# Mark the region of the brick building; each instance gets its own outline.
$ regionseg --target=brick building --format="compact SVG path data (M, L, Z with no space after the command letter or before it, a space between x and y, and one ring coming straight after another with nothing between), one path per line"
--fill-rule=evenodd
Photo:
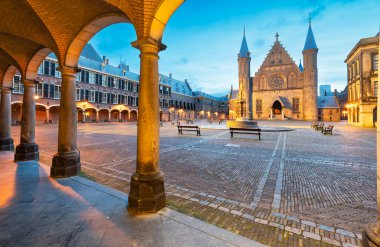
M138 109L139 75L130 71L128 66L122 62L116 67L109 64L109 60L105 56L101 57L89 43L84 49L79 59L79 71L76 77L76 97L79 122L104 122L127 121L136 121L138 116ZM167 76L159 74L160 121L173 121L179 119L187 119L202 118L204 112L211 112L216 116L226 116L227 110L221 106L226 105L227 99L221 98L198 92L193 92L188 81L181 81L173 78L171 74ZM42 62L38 70L36 89L36 123L57 123L61 93L61 74L57 69L58 63L56 56L52 52ZM16 74L13 80L12 107L12 123L16 124L21 121L22 95L24 90L20 75Z

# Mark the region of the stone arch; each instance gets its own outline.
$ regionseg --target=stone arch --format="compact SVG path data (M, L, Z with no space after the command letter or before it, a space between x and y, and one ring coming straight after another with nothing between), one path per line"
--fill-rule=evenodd
M99 122L107 122L109 117L109 109L103 108L102 108L98 110L99 118Z
M30 60L26 69L26 78L28 79L35 80L37 76L38 69L42 62L46 57L48 55L52 52L51 51L49 48L42 48L35 53L31 60Z
M12 65L10 66L9 66L4 75L2 83L2 86L7 87L13 87L13 79L15 75L19 70L16 66Z
M149 36L158 41L161 41L166 25L173 14L184 2L184 0L161 0L153 15L153 17L151 23L150 22Z
M125 122L129 121L129 118L130 114L129 110L125 109L121 111L121 118L123 122Z
M94 122L96 121L96 117L97 111L94 107L89 107L84 110L85 111L84 114L85 122Z
M130 113L130 121L137 121L138 117L138 113L137 110L131 110Z
M117 122L119 120L119 116L120 110L116 109L112 109L111 112L111 116L110 121L113 122Z
M51 123L58 123L59 119L59 112L60 106L58 105L51 105L49 108L49 119Z
M72 41L65 55L65 59L64 63L66 66L77 67L80 55L83 49L90 39L97 33L101 30L113 24L120 23L132 23L125 14L119 13L111 13L106 15L98 16L94 19L90 20L87 24L86 23L80 31Z

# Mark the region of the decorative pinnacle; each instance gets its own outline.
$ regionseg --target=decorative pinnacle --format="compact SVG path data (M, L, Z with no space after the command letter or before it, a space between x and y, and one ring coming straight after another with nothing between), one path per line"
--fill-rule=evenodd
M245 37L246 29L245 31L245 26L244 24L243 30L243 34Z
M278 41L279 36L278 31L275 36L276 37L276 41Z
M309 24L311 27L311 13L309 11Z

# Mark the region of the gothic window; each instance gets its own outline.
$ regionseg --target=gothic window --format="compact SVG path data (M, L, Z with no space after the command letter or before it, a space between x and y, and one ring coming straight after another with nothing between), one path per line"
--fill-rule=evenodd
M288 86L289 88L293 88L297 87L297 79L296 75L292 72L290 74L289 72L288 79Z
M269 82L269 86L273 89L280 89L284 87L285 85L285 83L283 77L280 75L274 75L270 77Z
M293 112L299 112L299 98L293 98Z
M257 99L256 102L256 112L262 112L262 100L261 99Z
M260 89L266 89L267 87L267 78L264 74L262 77L261 75L260 82Z

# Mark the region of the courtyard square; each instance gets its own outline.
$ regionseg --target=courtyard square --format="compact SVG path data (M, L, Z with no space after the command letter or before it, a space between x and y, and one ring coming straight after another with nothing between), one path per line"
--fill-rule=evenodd
M290 121L260 121L259 125L268 128L288 127L295 130L284 132L263 132L261 142L257 136L245 135L237 135L232 140L228 130L217 123L209 124L205 121L198 121L194 124L208 128L202 128L200 138L191 132L180 136L175 126L165 122L160 131L160 166L165 175L165 187L167 194L168 207L270 246L276 246L286 244L299 246L306 245L329 245L360 246L361 234L364 226L376 219L376 130L349 126L344 122L336 123L332 136L321 134L310 127L310 122ZM83 175L109 187L128 193L131 175L136 170L136 123L107 123L89 124L78 124L78 147L80 151ZM57 149L58 125L52 125L40 125L36 127L36 140L40 149L40 162L51 166L51 160ZM20 127L11 127L15 142L19 141Z

